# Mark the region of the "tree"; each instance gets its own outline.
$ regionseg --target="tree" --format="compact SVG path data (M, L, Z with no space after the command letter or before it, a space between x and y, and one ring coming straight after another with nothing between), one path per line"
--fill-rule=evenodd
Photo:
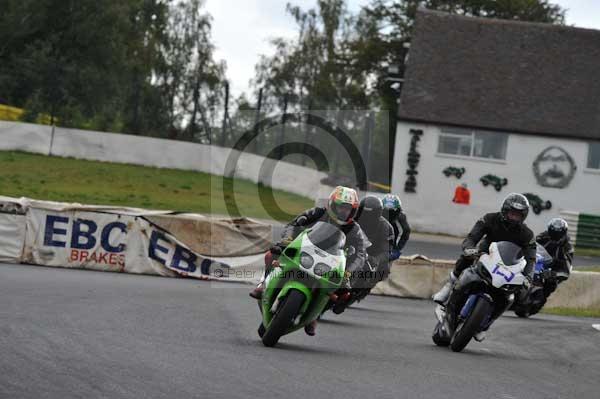
M262 57L256 69L255 89L264 88L267 100L266 112L282 111L284 99L289 101L288 111L307 110L324 118L330 123L338 126L349 135L359 149L363 140L367 111L374 104L378 103L371 98L368 88L370 76L357 61L355 43L359 38L356 26L357 18L350 14L344 0L319 0L315 8L305 10L288 4L287 11L294 19L298 27L298 35L294 40L276 39L272 41L275 48L275 55L268 57ZM315 144L325 153L334 174L353 174L351 160L340 151L342 137L333 138L318 129L294 124L287 127L289 134ZM277 141L267 132L261 138L266 142L265 151ZM302 159L295 160L304 163Z
M166 39L160 48L163 60L154 71L154 85L158 87L165 103L168 128L173 134L172 138L182 138L193 139L198 130L198 120L200 120L204 131L210 130L210 125L215 121L209 121L208 115L216 114L221 97L218 86L224 79L224 65L216 63L213 59L213 52L214 48L210 40L211 21L209 16L201 12L202 2L198 0L189 0L185 2L172 3L169 9L166 30Z
M23 1L7 0L2 3L7 11L0 14L0 70L0 87L13 105L27 108L29 117L41 111L56 117L67 126L77 125L84 120L95 119L99 124L112 125L119 106L112 101L123 83L120 79L123 75L118 69L127 61L123 52L127 42L120 35L120 29L132 2L100 2L88 0L76 1L27 0Z
M127 15L127 21L124 25L122 34L127 42L126 50L127 63L119 68L126 76L122 94L124 103L123 121L124 125L123 129L126 133L159 136L164 135L168 128L168 108L164 101L161 91L153 82L155 71L164 66L165 62L161 49L167 42L167 25L169 18L169 0L130 0L132 4Z
M205 126L219 114L215 108L222 96L218 88L224 78L225 65L214 60L210 32L210 17L201 12L202 0L4 0L0 14L0 92L7 103L26 109L25 119L34 121L39 113L52 115L62 126L126 132L147 135L194 139L197 132L197 119Z

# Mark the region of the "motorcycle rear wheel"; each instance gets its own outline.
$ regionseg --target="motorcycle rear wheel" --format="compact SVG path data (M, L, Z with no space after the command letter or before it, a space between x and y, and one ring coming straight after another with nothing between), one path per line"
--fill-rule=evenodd
M292 325L295 318L296 318L305 299L304 294L296 289L291 289L281 303L279 305L274 316L264 334L262 337L263 346L272 347L276 345L278 341Z
M455 352L460 352L465 348L475 334L480 331L481 326L486 318L492 311L492 304L485 299L479 298L471 313L463 323L458 326L451 339L450 344L451 349Z
M532 307L532 308L530 311L530 316L532 316L538 313L542 309L546 302L546 300L544 300L544 301Z

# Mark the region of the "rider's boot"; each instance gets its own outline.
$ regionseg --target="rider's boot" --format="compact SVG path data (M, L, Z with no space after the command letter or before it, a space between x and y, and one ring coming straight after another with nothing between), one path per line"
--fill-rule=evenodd
M249 296L257 300L261 300L265 287L265 282L266 278L273 269L274 267L278 267L279 265L278 261L273 258L271 251L267 251L265 255L265 271L262 278L258 285L249 294Z
M306 325L304 329L305 329L305 333L310 336L314 336L316 333L317 320L313 320L313 321Z
M249 293L250 297L254 298L254 299L258 300L262 299L262 295L264 291L264 281L261 281L255 288L254 290L253 290Z
M481 331L477 333L472 337L478 342L482 342L485 339L486 335L485 331Z
M450 272L450 276L449 279L443 287L437 293L433 295L432 299L437 303L441 305L444 305L448 299L453 288L457 280L457 276L455 276L454 272Z

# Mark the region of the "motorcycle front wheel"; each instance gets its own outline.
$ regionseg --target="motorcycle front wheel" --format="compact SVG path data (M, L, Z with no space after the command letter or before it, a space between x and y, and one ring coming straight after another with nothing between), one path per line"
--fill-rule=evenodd
M292 325L294 320L298 314L305 299L304 294L296 289L292 289L279 305L273 317L262 337L262 341L265 346L270 347L275 346L280 338Z
M485 299L479 298L471 313L464 322L459 325L452 337L450 344L451 349L455 352L460 352L465 348L475 334L479 332L484 321L492 312L492 304Z

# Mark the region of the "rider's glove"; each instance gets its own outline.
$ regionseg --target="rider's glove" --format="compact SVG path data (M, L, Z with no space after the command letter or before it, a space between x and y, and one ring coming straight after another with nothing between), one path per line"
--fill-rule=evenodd
M547 269L542 272L541 276L544 281L547 280L551 279L553 276L552 270L548 269Z
M351 289L350 278L351 280L352 274L349 270L347 270L344 272L344 276L341 283L341 288L350 289Z
M284 247L288 246L293 240L293 237L290 235L287 236L282 238L279 244L277 245Z
M392 261L398 259L401 255L401 251L395 248L390 251L389 260Z
M523 287L528 290L531 286L533 282L532 279L532 277L528 275L525 275L525 279L523 283Z
M271 253L275 255L280 255L285 248L294 240L291 236L286 236L288 237L281 238L283 239L279 242L273 245L270 249Z
M479 254L479 250L476 248L465 248L463 251L464 256L470 258L477 256Z
M281 255L282 251L285 247L285 246L280 243L276 244L270 248L270 252L274 255L278 255L277 256Z

